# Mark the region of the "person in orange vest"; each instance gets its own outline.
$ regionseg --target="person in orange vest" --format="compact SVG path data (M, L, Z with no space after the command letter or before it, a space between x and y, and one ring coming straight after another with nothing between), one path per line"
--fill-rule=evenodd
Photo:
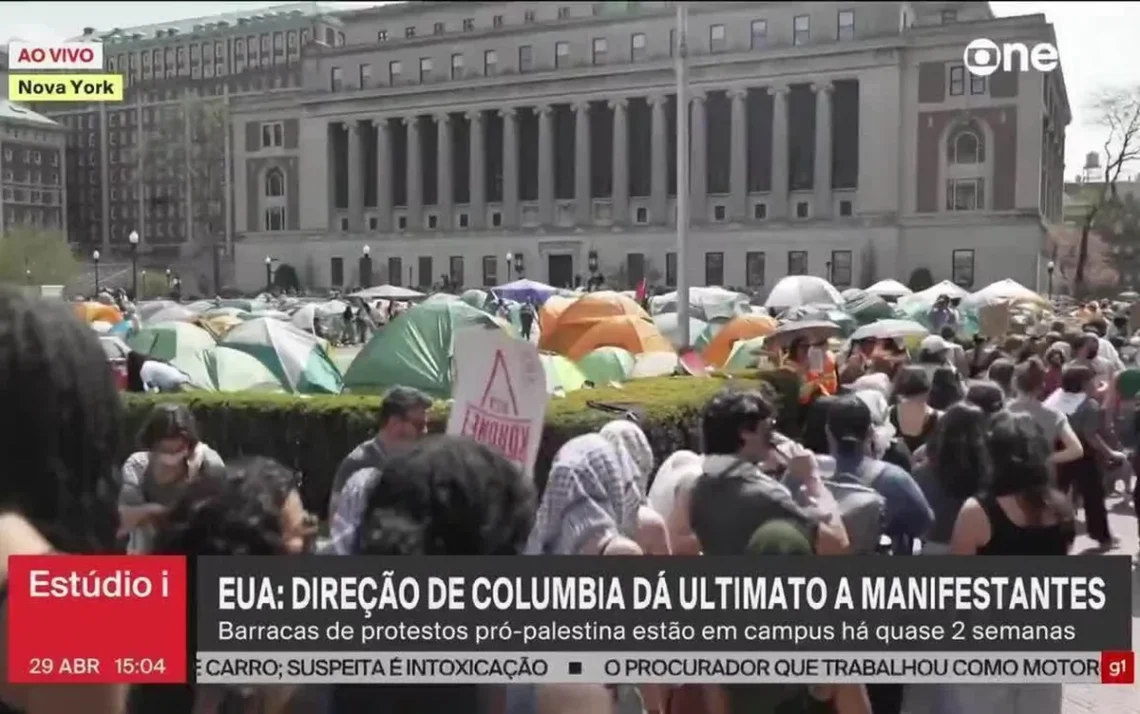
M837 393L839 385L835 355L827 349L825 342L811 344L804 336L793 340L788 348L784 363L785 367L791 369L801 376L803 383L800 389L799 402L804 405L811 403L817 396L831 396Z

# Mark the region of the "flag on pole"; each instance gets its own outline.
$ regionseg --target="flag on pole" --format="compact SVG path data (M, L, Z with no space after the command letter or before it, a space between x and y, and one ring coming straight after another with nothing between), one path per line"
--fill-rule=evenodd
M646 298L647 288L646 278L643 277L638 284L636 292L636 301L640 304L644 302Z

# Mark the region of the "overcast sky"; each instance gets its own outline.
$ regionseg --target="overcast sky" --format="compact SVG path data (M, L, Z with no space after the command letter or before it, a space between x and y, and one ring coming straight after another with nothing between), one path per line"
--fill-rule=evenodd
M1091 97L1104 88L1140 86L1140 43L1135 35L1140 23L1140 2L992 2L995 13L1002 16L1043 12L1055 28L1073 114L1073 122L1068 128L1066 154L1068 179L1079 170L1086 152L1101 150L1104 131L1096 126L1088 108ZM207 15L257 9L282 2L15 2L3 1L4 39L57 40L79 34L85 25L103 29L141 25ZM379 2L331 2L323 4L339 7L366 7Z

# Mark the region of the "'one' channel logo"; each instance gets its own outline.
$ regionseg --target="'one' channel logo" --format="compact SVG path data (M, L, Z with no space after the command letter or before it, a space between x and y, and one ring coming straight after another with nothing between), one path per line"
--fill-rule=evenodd
M1059 54L1057 48L1049 43L1039 43L1029 47L1023 43L1004 43L1000 45L986 38L981 38L970 41L963 54L963 62L967 71L972 75L982 77L990 76L1000 69L1005 72L1027 72L1031 71L1050 72L1059 67Z

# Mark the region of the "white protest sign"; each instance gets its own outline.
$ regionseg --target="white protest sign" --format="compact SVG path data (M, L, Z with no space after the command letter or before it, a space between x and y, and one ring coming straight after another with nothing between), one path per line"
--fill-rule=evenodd
M454 360L453 403L447 429L448 434L468 437L499 450L524 473L533 479L533 470L542 433L547 398L546 377L537 349L533 344L512 338L502 331L476 328L459 331L454 338Z

